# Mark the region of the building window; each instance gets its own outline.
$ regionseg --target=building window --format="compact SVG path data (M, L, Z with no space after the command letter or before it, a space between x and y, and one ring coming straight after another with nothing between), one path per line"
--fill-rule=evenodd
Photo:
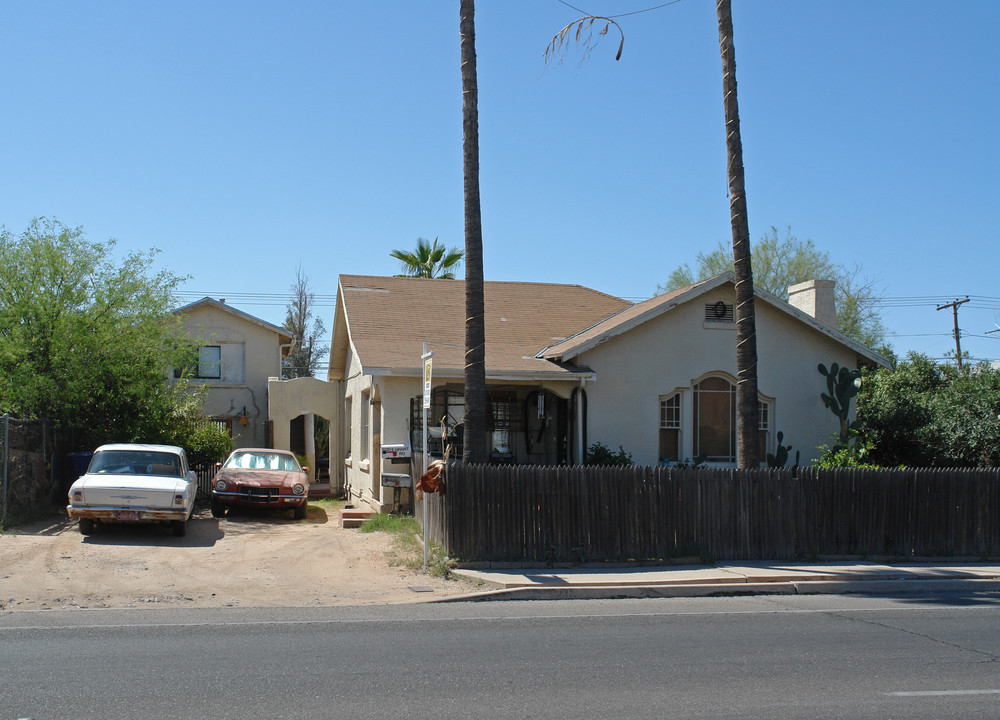
M693 386L694 455L710 462L736 462L736 387L723 377L708 377Z
M344 407L345 428L344 445L344 459L350 459L352 451L352 436L353 428L352 405L353 405L352 398L346 397Z
M681 422L681 396L679 392L672 395L660 397L659 442L659 462L679 460L681 444L680 440Z
M513 456L513 431L515 427L515 416L517 405L515 392L495 391L489 394L489 411L491 447L491 458L495 460L510 460Z
M766 458L769 446L770 412L770 408L769 404L761 400L759 403L759 419L758 428L759 454L761 459Z
M198 355L198 361L196 377L207 379L221 379L221 346L206 346L199 348Z
M362 393L361 399L360 416L360 442L361 444L360 453L362 461L369 460L371 440L370 434L371 430L371 409L370 392L367 391Z
M222 379L221 345L212 346L191 347L189 358L184 367L174 368L173 376L179 379L186 370L191 378L198 379Z
M464 394L460 387L441 386L433 389L431 399L431 407L427 409L428 432L428 451L430 456L440 458L449 447L449 458L461 458L463 451ZM419 395L411 398L410 409L410 430L411 446L415 452L422 451L423 433L423 396Z

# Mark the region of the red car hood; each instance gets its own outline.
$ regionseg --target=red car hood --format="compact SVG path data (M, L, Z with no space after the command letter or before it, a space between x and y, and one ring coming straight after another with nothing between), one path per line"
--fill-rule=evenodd
M290 488L296 483L307 484L307 477L305 473L288 471L231 468L220 469L213 481L221 479L225 480L227 484L236 484L255 487L283 487Z

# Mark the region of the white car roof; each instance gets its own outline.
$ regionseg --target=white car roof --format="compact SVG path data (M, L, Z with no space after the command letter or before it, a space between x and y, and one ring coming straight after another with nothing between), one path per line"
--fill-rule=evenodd
M149 444L117 443L103 445L97 448L94 452L107 451L126 451L167 452L180 455L184 453L183 449L177 446Z

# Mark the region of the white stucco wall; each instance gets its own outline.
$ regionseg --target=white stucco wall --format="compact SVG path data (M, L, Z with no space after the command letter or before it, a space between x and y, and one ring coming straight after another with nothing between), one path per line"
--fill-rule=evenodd
M577 361L595 370L598 380L587 384L588 408L587 445L600 441L615 451L620 444L640 464L656 464L659 459L659 397L680 390L682 415L681 458L693 458L693 400L691 386L709 373L722 373L732 382L736 382L735 323L705 323L705 304L722 300L731 305L735 300L731 286L723 286L582 354ZM756 311L759 392L771 402L769 453L774 451L777 430L784 432L783 444L792 446L792 460L797 449L801 454L800 463L808 463L818 455L817 446L829 443L839 427L835 416L821 403L820 394L826 390L824 377L816 370L819 363L856 367L855 352L758 299Z
M268 385L268 412L273 428L273 447L290 450L290 422L301 415L307 415L307 426L312 425L308 421L309 417L320 416L330 421L331 488L341 487L341 476L336 475L337 466L332 459L341 457L338 432L342 404L340 400L340 382L329 382L310 377L285 380L270 378ZM306 427L306 462L309 468L310 481L316 481L316 451L310 440L312 430Z
M234 443L238 446L263 446L265 442L267 416L267 378L281 375L279 339L275 333L261 326L218 308L205 305L193 308L183 316L182 323L186 333L211 345L220 345L222 364L220 379L192 379L192 385L208 385L207 398L204 413L209 418L231 418ZM238 419L245 406L249 423L245 426L239 424Z

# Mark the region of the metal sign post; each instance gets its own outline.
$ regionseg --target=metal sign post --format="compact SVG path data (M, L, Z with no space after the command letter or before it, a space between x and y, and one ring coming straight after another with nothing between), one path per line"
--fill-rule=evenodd
M423 353L421 357L423 361L423 391L422 414L422 476L427 474L428 467L428 411L431 401L432 360L433 352L428 352L426 341L423 345ZM423 541L424 553L423 568L428 567L428 543L427 539L428 511L428 495L424 491L422 499L423 523Z

